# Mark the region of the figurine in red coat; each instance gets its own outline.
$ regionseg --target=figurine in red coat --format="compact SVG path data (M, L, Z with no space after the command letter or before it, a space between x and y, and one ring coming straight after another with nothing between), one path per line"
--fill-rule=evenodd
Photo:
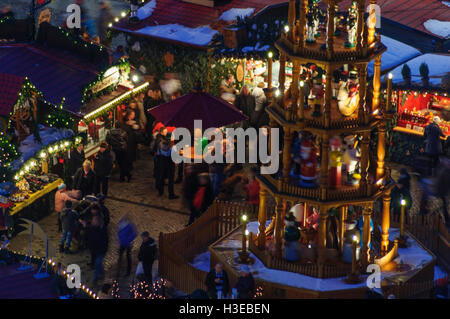
M304 140L301 144L301 148L300 153L301 157L300 178L300 185L304 187L312 187L316 186L317 172L317 159L316 148L311 140Z

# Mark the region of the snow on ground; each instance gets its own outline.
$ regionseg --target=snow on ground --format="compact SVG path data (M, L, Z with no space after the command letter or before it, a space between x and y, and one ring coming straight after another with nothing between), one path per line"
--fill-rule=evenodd
M152 14L154 10L156 7L156 0L152 0L143 6L138 9L137 13L137 17L141 20L143 20L149 18Z
M311 277L296 273L266 268L264 265L255 255L251 254L251 257L255 259L255 263L249 266L250 270L255 278L277 283L293 287L309 289L320 291L342 290L352 288L366 287L366 281L361 282L363 283L353 285L343 282L344 277L336 278L322 279ZM403 263L419 269L423 267L428 262L432 260L432 256L416 242L410 238L408 242L409 247L404 249L399 248L399 255L396 259L397 262L403 259ZM196 268L205 271L209 271L210 253L207 251L196 256L191 264ZM225 239L216 246L218 248L239 248L241 244L241 240L229 239ZM403 274L394 270L389 272L382 272L381 279L390 278ZM257 233L258 227L258 222L252 222L247 225L247 229L253 233ZM393 241L399 234L399 229L390 228L390 232L389 239ZM236 258L238 257L238 249L234 249L234 253Z
M450 36L450 21L442 21L434 19L430 19L424 22L424 27L429 31L432 33L445 38L449 38Z
M411 60L406 63L411 70L411 82L421 83L421 78L419 70L421 63L423 62L427 63L429 70L429 78L430 84L435 85L440 85L441 79L446 73L450 72L450 55L440 54L425 54L415 58ZM403 82L403 78L401 72L403 65L403 63L390 72L393 74L393 82L396 83Z
M202 46L208 44L218 32L217 30L213 30L208 26L200 26L196 28L190 28L182 25L176 24L169 24L167 25L148 26L138 30L134 31L134 33L158 37Z
M219 20L230 21L234 21L239 17L244 18L251 15L254 11L256 9L252 8L233 8L226 11L220 16Z
M381 35L381 42L387 47L387 51L382 55L381 64L381 72L393 68L415 57L420 56L421 52L415 48L406 44L396 40L383 35ZM373 74L374 61L371 61L368 65L368 70L369 74Z

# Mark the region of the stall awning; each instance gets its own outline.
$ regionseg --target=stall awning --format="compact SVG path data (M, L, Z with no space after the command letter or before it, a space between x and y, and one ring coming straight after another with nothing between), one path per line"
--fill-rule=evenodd
M0 116L4 116L8 117L12 109L16 103L20 92L23 86L25 81L25 77L0 73Z

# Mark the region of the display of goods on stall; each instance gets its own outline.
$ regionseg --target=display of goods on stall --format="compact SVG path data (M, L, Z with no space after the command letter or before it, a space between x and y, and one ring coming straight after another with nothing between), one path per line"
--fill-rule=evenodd
M38 192L45 188L45 186L51 183L56 181L59 177L55 174L48 173L43 175L27 174L16 183L17 191L12 193L9 198L10 201L14 203L19 203L24 201L29 198L31 194Z

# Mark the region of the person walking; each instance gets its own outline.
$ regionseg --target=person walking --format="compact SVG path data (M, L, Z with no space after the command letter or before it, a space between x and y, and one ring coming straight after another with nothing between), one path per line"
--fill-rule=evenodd
M430 159L429 170L429 175L434 175L436 166L437 166L439 160L439 156L442 152L442 144L440 138L445 136L439 126L439 124L441 121L438 116L434 116L433 121L425 127L424 133L425 145L425 152Z
M100 147L100 151L96 155L94 159L94 167L96 179L96 185L95 187L96 193L101 193L107 196L108 192L109 177L111 173L113 165L113 159L110 151L109 150L109 146L107 142L101 142Z
M127 134L127 157L130 164L131 170L133 167L133 163L136 161L137 155L138 135L140 130L140 126L138 124L135 119L136 113L132 109L128 109L125 115L124 122L124 129ZM129 182L131 178L127 181Z
M247 265L242 265L240 271L240 276L235 287L237 291L239 300L240 299L253 299L253 298L255 291L255 282L253 277Z
M71 177L71 185L69 185L69 188L73 188L74 182L74 176L76 172L82 165L85 160L85 157L84 146L81 142L76 148L72 150L70 154L69 167L69 173Z
M91 163L89 160L85 160L81 168L79 168L75 174L74 178L74 182L73 189L81 191L81 196L84 197L87 195L93 195L95 188L95 175L91 168Z
M91 225L88 230L87 234L88 246L90 250L94 260L94 266L95 270L94 275L94 285L97 285L98 280L104 275L103 260L108 249L109 239L107 229L103 224L100 216L94 216L92 220Z
M243 114L247 116L247 120L242 121L242 127L243 129L247 129L249 127L250 123L250 119L251 119L255 109L256 105L256 101L255 96L252 95L247 85L244 85L241 90L240 94L237 97L234 104Z
M152 269L154 261L157 259L157 248L156 241L150 236L148 231L144 231L141 235L142 241L139 252L138 257L139 262L141 262L143 267L145 277L148 284L152 284Z
M189 201L190 215L189 220L187 226L191 224L204 213L214 200L213 190L210 179L208 173L202 173L197 175L197 181L195 185L195 191L190 202Z
M263 112L264 114L264 105L267 99L264 90L263 90L265 85L264 82L260 82L253 90L252 92L252 96L254 96L255 100L255 106L253 114L251 117L250 125L255 128L259 127L260 123L260 117L261 119Z
M230 286L227 272L223 268L223 263L217 263L214 269L209 272L206 277L205 284L207 288L208 294L211 299L219 299L218 295L221 295L221 298L225 298L228 295Z
M163 196L164 192L164 184L166 177L168 180L168 185L169 199L176 199L180 197L174 194L174 182L175 168L175 164L172 159L171 154L170 142L166 139L163 139L160 143L158 149L156 153L156 163L155 161L156 169L155 171L156 175L156 187L160 196Z
M129 181L131 177L131 166L127 154L127 141L128 137L126 132L117 125L117 127L110 130L107 135L106 138L107 143L111 146L113 153L114 151L116 162L119 167L120 175L120 182L125 181L125 176Z
M137 236L136 226L131 222L127 214L121 218L118 224L119 253L118 262L117 277L121 276L120 275L121 262L123 254L126 250L127 264L127 268L126 277L130 276L132 263L131 257L131 253L132 245L134 240Z
M71 253L70 249L70 245L72 240L72 236L74 232L77 220L78 220L79 216L78 212L72 210L72 201L68 200L65 203L65 209L61 213L62 233L62 237L59 249L60 253L65 253L69 254Z
M73 201L77 200L71 197L67 194L67 191L66 186L63 182L62 184L58 185L58 188L55 194L54 205L55 212L57 213L58 223L58 231L61 232L62 230L61 218L61 213L64 209L67 201Z

